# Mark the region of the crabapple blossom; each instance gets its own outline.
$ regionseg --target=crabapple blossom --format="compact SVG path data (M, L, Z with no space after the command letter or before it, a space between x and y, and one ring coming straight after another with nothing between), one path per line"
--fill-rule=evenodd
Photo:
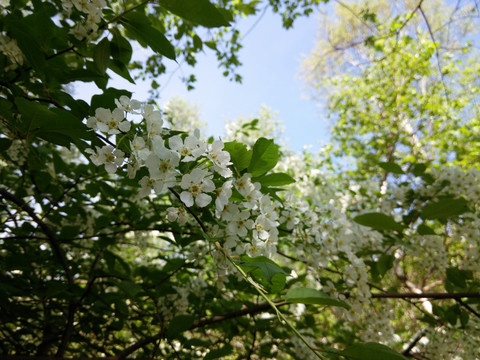
M168 220L173 222L176 221L181 225L184 225L188 220L188 216L186 211L184 207L171 207L167 208L167 216Z
M98 130L106 134L111 135L119 134L121 132L127 132L130 130L131 126L130 122L124 118L124 110L117 108L112 111L108 109L102 108L98 108L95 112L95 117L88 118L87 122L87 126L95 130Z
M149 148L148 148L144 138L140 136L136 135L135 135L133 140L130 143L130 144L132 151L132 155L137 159L144 161L147 159L151 152Z
M160 111L154 109L153 105L149 104L146 104L143 109L142 114L146 121L148 137L151 139L153 139L158 136L161 136L164 132L162 115Z
M206 144L202 141L196 136L187 136L184 141L180 136L176 135L169 139L169 145L171 149L179 153L182 158L181 162L186 162L195 161L198 157L203 155L207 148Z
M228 177L232 176L232 171L227 167L232 164L230 161L230 155L227 151L221 150L225 147L223 141L219 140L215 140L213 143L208 145L208 150L207 155L214 165L214 170L222 176L224 177Z
M252 229L254 225L254 221L250 217L250 212L246 210L242 210L233 215L230 221L227 226L227 230L229 234L236 234L239 236L244 237L248 235L248 230Z
M210 174L205 170L198 168L196 168L191 171L193 172L183 175L180 185L184 191L179 195L181 199L187 207L193 206L195 199L195 204L199 207L205 207L211 202L212 198L210 195L206 194L208 192L212 192L215 190L215 186L211 179L205 178Z
M216 189L216 194L217 196L215 201L216 211L216 215L218 219L221 215L221 213L226 205L227 205L232 194L233 180L229 180L222 184L222 186Z
M125 95L121 95L119 99L115 99L114 101L117 107L129 113L135 114L139 114L135 110L139 110L141 106L141 102L137 101L138 100L131 99Z
M124 152L110 145L106 145L100 148L96 145L96 152L92 149L86 149L85 152L92 154L90 157L91 161L97 166L104 165L107 172L111 174L116 172L117 167L121 166L124 160Z
M18 46L16 39L12 39L3 33L0 36L0 52L6 55L8 59L11 64L4 70L6 71L16 69L18 65L22 66L24 62L24 57L22 52Z

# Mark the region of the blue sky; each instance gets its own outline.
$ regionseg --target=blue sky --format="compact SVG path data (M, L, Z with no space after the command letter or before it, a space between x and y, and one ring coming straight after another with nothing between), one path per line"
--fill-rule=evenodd
M306 98L307 88L298 75L302 55L308 54L314 43L318 25L318 14L313 14L308 18L301 18L296 21L292 29L286 31L281 25L281 16L267 12L245 38L241 40L243 47L240 51L240 61L244 64L238 69L243 78L243 84L231 82L223 76L213 52L207 51L198 58L198 62L193 71L197 79L194 90L188 91L180 78L183 74L190 74L191 69L186 65L175 73L167 84L168 75L157 80L162 86L160 105L175 96L180 96L199 106L200 118L208 124L208 133L217 136L222 136L225 122L240 117L256 116L262 104L277 112L285 127L284 136L293 150L301 151L304 145L313 145L313 149L320 148L319 141L325 142L328 138L327 122L314 102ZM135 98L142 101L148 97L149 82L143 84L139 82L135 88L127 82L115 80L109 86L126 88L134 93ZM88 99L93 95L91 85L81 84L76 90L76 95ZM238 26L244 35L254 25L256 18L242 19ZM169 72L177 69L178 65L172 62L168 68Z

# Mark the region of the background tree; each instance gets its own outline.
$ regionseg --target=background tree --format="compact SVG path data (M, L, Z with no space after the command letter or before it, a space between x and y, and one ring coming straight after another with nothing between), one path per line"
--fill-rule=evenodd
M377 173L376 163L394 161L404 164L417 161L433 163L450 163L470 167L478 158L478 143L472 130L478 128L478 64L478 52L474 34L478 28L478 12L475 2L455 2L421 1L387 2L378 1L350 3L337 2L335 7L337 14L333 21L325 20L320 37L311 55L304 62L306 80L327 100L327 106L332 122L332 135L335 146L334 156L346 157L357 171L355 175L369 177Z

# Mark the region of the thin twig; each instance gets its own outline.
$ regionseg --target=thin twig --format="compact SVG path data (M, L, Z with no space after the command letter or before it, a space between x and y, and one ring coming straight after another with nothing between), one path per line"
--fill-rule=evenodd
M449 102L449 98L447 88L445 84L445 82L444 75L442 70L440 56L437 41L436 43L435 37L432 30L429 22L420 4L417 9L421 12L420 13L424 19L429 33L435 48L435 52L437 63L438 70L440 75L442 86L444 90L445 96L447 103Z
M456 299L457 302L463 307L473 314L477 317L480 318L480 313L478 312L469 305L465 303L465 302L460 299Z
M169 186L169 191L173 193L176 198L181 202L189 213L194 217L196 221L202 229L205 234L209 233L208 232L208 231L203 223L200 219L193 211L191 208L186 206L181 199L180 196L176 190L170 187Z
M402 355L407 356L409 356L410 351L414 348L419 341L426 335L427 331L424 329L416 335L416 336L412 341L402 353Z

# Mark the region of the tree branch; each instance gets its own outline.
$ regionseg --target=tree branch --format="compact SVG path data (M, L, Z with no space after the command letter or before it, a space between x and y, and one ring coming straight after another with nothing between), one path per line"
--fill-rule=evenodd
M429 298L430 299L451 299L474 298L480 298L480 293L391 293L386 292L382 293L372 294L372 298L376 298L405 299Z

